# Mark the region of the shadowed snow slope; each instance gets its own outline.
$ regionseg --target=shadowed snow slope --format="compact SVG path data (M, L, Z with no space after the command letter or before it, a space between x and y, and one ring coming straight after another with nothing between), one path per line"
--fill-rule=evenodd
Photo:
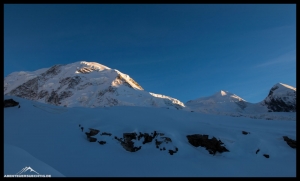
M5 99L12 98L20 103L21 107L10 107L4 109L4 174L15 174L23 168L29 166L42 174L53 174L53 176L60 176L59 172L66 177L228 177L296 177L296 149L291 148L284 140L282 136L287 136L292 139L296 140L296 121L268 120L205 114L164 108L122 106L89 108L79 107L68 108L35 102L12 96L4 96ZM154 140L142 145L142 140L132 140L135 146L141 146L140 150L133 152L126 151L116 138L122 138L123 133L152 133L156 131L163 138L169 142L162 142L158 149ZM193 147L186 137L193 134L205 134L222 141L229 152L211 154L203 147ZM92 137L98 140L91 143L85 132L89 132L89 128L100 130L98 134ZM175 150L179 149L174 155L169 154L169 150ZM98 141L107 142L101 146ZM246 136L242 131L250 132ZM269 154L269 159L262 155ZM103 132L112 134L107 135Z

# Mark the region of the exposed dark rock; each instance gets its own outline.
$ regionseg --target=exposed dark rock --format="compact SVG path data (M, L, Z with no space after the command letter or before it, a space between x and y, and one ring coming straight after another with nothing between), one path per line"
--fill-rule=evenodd
M90 132L87 132L85 133L88 137L97 135L100 131L96 129L89 128L90 130Z
M153 139L154 138L158 135L156 131L154 131L153 135Z
M157 141L157 139L155 139L155 143L157 147L160 147L158 146L164 142L162 141Z
M57 105L59 104L59 96L56 91L52 91L49 98L46 100L47 102L52 104Z
M257 149L256 154L261 150L259 149Z
M242 131L242 135L243 134L245 135L250 134L250 132Z
M163 138L165 142L172 142L171 138L167 137L160 137Z
M291 139L286 136L283 136L284 141L286 141L286 142L291 148L295 148L296 150L296 140Z
M49 92L45 90L42 90L38 93L37 98L37 99L41 99L49 95Z
M59 101L60 101L67 98L72 96L73 94L73 92L69 91L62 91L59 95Z
M262 103L262 104L267 106L269 110L267 111L272 112L296 112L296 91L291 89L286 88L286 92L281 94L280 96L276 95L276 90L283 85L277 84L271 88L271 89L268 95L264 100Z
M174 155L172 154L175 153L173 150L169 150L170 155Z
M102 145L106 144L106 141L98 141L98 143Z
M12 99L6 99L8 100L4 100L4 108L8 107L12 107L20 105L19 104L19 102L17 102Z
M38 77L31 79L24 83L16 87L15 89L11 90L9 94L28 99L33 100L35 99L38 93Z
M72 89L81 82L81 80L80 76L74 76L76 77L72 77L67 88L68 89Z
M91 142L96 142L97 140L97 138L92 137L88 137L88 140Z
M179 148L175 147L175 150L169 150L170 155L174 155L172 154L177 153L178 149Z
M134 141L133 143L132 139L136 139L137 134L135 133L123 133L123 141L122 138L117 138L115 135L115 139L116 139L120 142L124 149L131 152L135 152L141 149L141 146L137 147L134 146Z
M211 154L215 155L215 154L217 151L221 153L223 152L227 152L230 151L223 146L220 145L224 144L220 141L222 140L217 140L214 136L212 139L208 139L208 135L195 134L193 135L187 135L187 140L188 138L189 143L196 147L201 146L201 147L205 147L209 152Z
M267 154L263 154L264 157L269 158L269 155Z
M49 79L49 77L51 77L60 73L61 71L60 67L63 65L55 65L50 68L45 72L41 74L41 76L47 78L45 79Z
M125 140L129 140L136 139L136 135L138 134L134 133L123 133L123 137Z
M265 105L266 103L268 107L270 112L295 112L296 110L296 105L292 104L288 104L284 101L281 99L274 99L276 98L272 99L268 102L265 101Z
M118 138L117 136L113 137L120 142L123 142L122 138Z
M145 133L143 134L144 138L143 144L147 143L152 142L153 137L148 134L149 133Z
M93 83L88 82L82 85L77 86L77 90L82 90L94 84L91 84Z
M104 132L100 134L102 135L106 135L111 136L113 134Z

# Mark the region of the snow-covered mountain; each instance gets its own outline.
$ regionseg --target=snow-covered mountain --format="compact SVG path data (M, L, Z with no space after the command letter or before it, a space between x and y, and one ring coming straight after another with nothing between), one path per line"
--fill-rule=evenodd
M199 98L197 99L188 101L185 105L189 107L191 110L204 113L208 113L229 112L241 112L250 104L240 97L227 91L225 91L221 90L211 96Z
M278 83L272 87L267 97L262 101L258 103L250 103L235 94L222 90L208 97L204 97L189 101L185 104L179 100L168 96L153 93L145 91L140 85L129 76L115 69L113 69L95 62L90 62L80 61L65 65L55 65L50 68L45 68L30 72L21 71L12 73L4 78L4 95L12 95L44 103L67 107L99 107L124 106L160 107L212 114L218 114L238 117L242 116L261 119L276 119L295 120L295 114L287 114L283 117L284 114L277 115L273 112L296 112L296 88L282 83Z
M296 88L293 87L282 83L276 83L271 89L268 95L261 103L261 105L263 105L267 107L269 112L296 112Z
M183 103L176 99L163 95L147 92L135 81L129 76L115 69L113 69L95 62L81 61L65 65L55 65L50 68L45 68L32 72L23 72L25 71L11 73L11 74L4 78L4 95L13 95L24 98L66 107L94 107L124 105L128 106L165 107L176 109L181 109L185 107Z
M185 105L192 111L211 114L216 114L227 115L237 117L248 117L258 119L269 119L296 120L296 88L282 83L276 83L271 89L268 96L262 101L258 103L251 103L236 95L227 91L222 90L218 92L211 96L199 98L197 99L188 101ZM282 114L276 114L276 112L286 112Z

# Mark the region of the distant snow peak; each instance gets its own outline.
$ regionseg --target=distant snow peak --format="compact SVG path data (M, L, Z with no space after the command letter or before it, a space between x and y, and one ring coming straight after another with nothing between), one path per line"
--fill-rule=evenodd
M247 101L243 99L235 94L231 93L227 91L221 90L221 91L216 93L215 96L218 97L224 101L223 99L228 99L231 101L229 102L243 101Z
M226 96L228 94L224 91L222 90L220 91L222 96Z

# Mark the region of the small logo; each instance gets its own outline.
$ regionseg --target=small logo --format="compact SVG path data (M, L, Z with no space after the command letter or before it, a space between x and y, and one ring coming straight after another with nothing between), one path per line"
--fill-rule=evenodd
M40 174L36 171L30 167L25 167L22 169L14 175L4 175L4 177L51 177L51 175L44 175Z
M27 174L29 171L31 173L32 172L37 174L38 175L40 174L34 170L30 167L26 167L22 169L17 173L16 174L16 175Z

